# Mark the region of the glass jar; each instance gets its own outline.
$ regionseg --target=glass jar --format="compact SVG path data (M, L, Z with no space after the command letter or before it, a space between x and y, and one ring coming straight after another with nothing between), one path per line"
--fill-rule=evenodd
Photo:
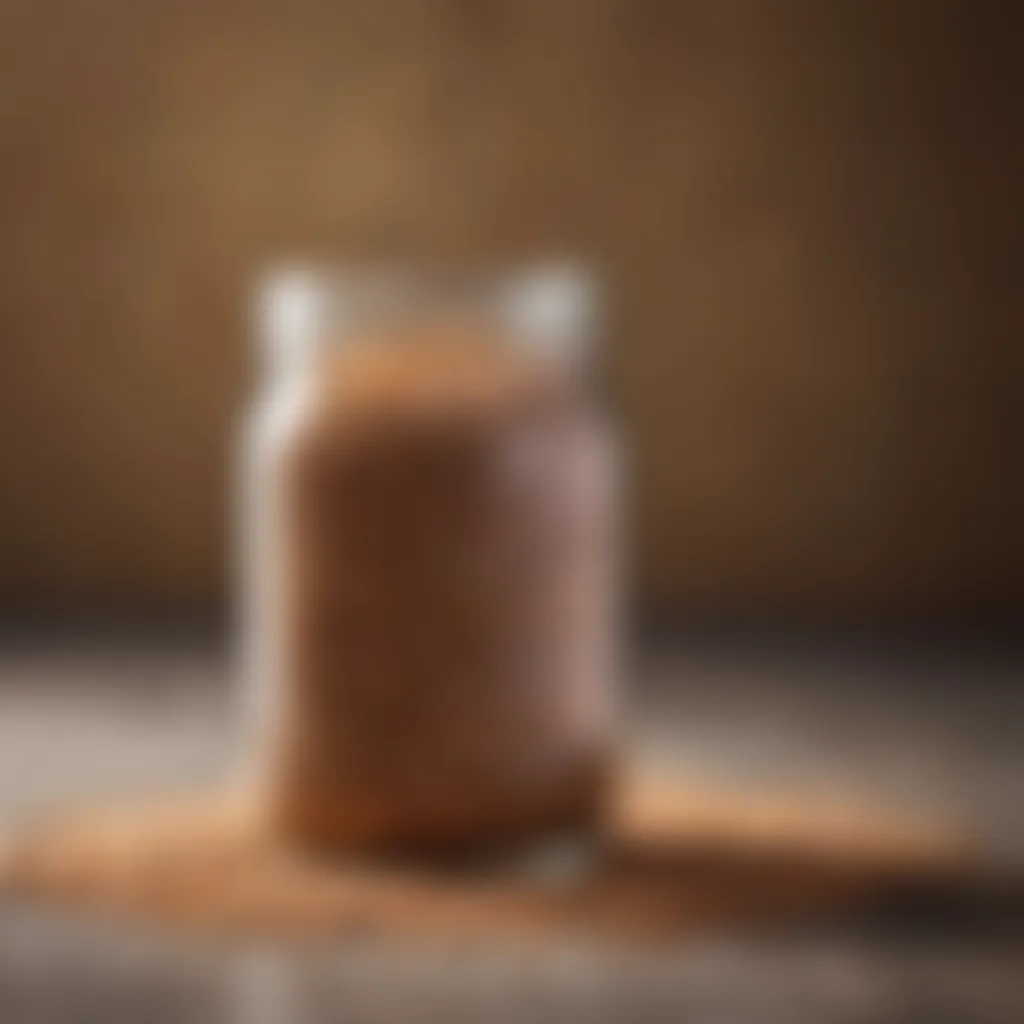
M585 393L582 357L592 318L591 288L585 274L559 267L448 282L398 273L295 270L272 276L260 293L261 327L267 346L269 385L253 407L245 432L245 634L255 731L251 744L259 805L269 825L291 840L344 850L463 851L501 848L564 833L586 833L599 824L612 761L615 659L613 454L607 431Z

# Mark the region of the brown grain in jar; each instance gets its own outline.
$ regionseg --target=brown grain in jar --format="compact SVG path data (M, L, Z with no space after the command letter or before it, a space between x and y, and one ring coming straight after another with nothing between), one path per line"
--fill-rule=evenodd
M257 763L262 804L273 827L298 840L343 849L477 849L593 827L599 820L612 755L612 510L609 453L605 435L567 362L524 344L501 316L404 305L401 316L368 316L347 325L318 322L318 341L290 368L251 429L249 622L254 682L262 694Z

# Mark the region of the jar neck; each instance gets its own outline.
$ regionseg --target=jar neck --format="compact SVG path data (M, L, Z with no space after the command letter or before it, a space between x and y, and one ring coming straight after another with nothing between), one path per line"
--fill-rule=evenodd
M269 274L258 291L258 329L266 363L273 378L289 379L314 371L324 356L354 341L392 336L434 322L456 323L486 338L550 362L568 376L581 378L585 372L595 319L593 285L589 274L570 266L552 266L487 277L443 279L395 271L346 272L327 268L293 268Z

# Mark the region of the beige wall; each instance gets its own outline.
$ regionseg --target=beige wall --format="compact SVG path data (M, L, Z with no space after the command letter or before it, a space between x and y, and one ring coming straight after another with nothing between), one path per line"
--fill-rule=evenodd
M1021 38L1015 4L854 0L409 2L397 0L15 2L0 17L0 599L95 606L204 603L223 594L227 431L249 382L243 310L247 280L268 254L321 248L471 255L584 250L603 258L618 299L609 363L613 391L634 441L638 573L645 595L684 608L851 611L1003 597L1024 591L1021 367Z

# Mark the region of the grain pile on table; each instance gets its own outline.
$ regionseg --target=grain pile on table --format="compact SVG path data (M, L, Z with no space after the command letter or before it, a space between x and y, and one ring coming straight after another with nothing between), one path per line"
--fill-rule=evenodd
M621 790L604 860L582 877L560 877L556 862L547 875L457 871L319 857L286 845L261 828L244 793L207 794L106 809L82 809L10 830L0 860L0 895L124 916L202 932L307 937L369 933L434 939L507 938L674 942L708 930L800 920L878 897L907 883L955 877L970 863L964 842L953 833L909 826L881 815L729 794L706 794L670 781L635 779Z

